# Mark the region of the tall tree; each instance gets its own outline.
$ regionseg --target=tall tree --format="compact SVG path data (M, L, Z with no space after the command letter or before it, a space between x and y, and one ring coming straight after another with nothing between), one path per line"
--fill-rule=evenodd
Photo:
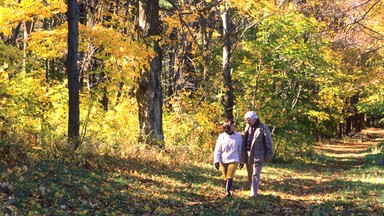
M224 107L224 114L227 119L234 119L233 112L234 100L233 96L232 73L231 74L232 68L230 63L231 55L232 42L230 37L232 32L232 23L229 12L229 9L225 9L222 13L223 31L223 39L224 43L223 48L223 72L222 70L224 85L224 99L223 103Z
M80 114L79 105L79 73L77 64L78 56L78 30L79 10L77 0L68 0L68 9L67 13L68 23L68 54L66 64L67 68L67 72L69 95L69 101L68 134L68 140L76 149L79 145Z
M159 43L160 30L159 9L159 0L141 0L139 3L139 26L140 30L139 35L141 39L143 39L148 47L152 48L155 54L154 58L149 61L149 68L143 69L140 74L138 88L136 93L136 97L138 102L139 108L140 135L139 140L148 143L154 143L162 145L164 140L162 122L162 101L161 74L162 64L161 49Z

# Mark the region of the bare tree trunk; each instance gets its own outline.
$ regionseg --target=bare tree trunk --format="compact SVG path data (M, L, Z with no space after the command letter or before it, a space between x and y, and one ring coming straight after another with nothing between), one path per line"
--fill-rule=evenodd
M343 123L339 123L338 127L338 131L337 136L340 140L341 139L344 137L344 124Z
M345 135L351 135L353 131L352 130L352 118L350 115L348 118L347 116L345 130Z
M173 48L169 53L168 51L169 56L168 73L167 72L168 76L166 79L167 80L166 91L166 98L171 98L174 94L176 91L175 86L176 88L176 77L175 66L177 54L176 48ZM172 103L168 102L167 102L166 106L170 108L172 107Z
M224 101L223 99L224 107L224 116L228 119L232 119L234 118L233 114L234 98L233 94L232 73L232 69L230 64L231 54L232 43L230 38L232 31L232 25L230 17L229 10L225 10L222 14L223 30L223 37L224 41L223 52L223 70L222 75L223 73L224 89Z
M24 28L23 35L23 50L22 67L22 71L25 72L26 72L26 60L27 56L26 51L26 43L28 35L27 30L27 25L25 20L23 23L23 30Z
M69 110L68 133L68 143L73 144L74 150L78 147L80 143L79 136L80 120L79 99L79 73L77 64L78 56L78 24L79 12L77 0L68 0L68 9L67 13L68 21L68 54L66 63L67 69L67 73L69 93Z
M150 67L148 70L144 69L139 78L139 85L136 93L136 97L138 102L139 108L140 136L139 141L148 143L157 144L162 146L164 141L162 123L162 101L161 74L162 65L161 50L158 39L152 39L149 37L160 35L159 6L159 0L141 0L139 3L139 17L140 37L146 41L147 46L151 46L155 53L155 57L149 62Z

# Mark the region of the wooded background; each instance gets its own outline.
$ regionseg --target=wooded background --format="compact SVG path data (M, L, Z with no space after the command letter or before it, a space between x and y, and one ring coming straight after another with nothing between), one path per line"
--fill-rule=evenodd
M384 126L384 107L384 5L382 0L309 1L189 0L182 1L172 0L85 0L81 1L43 0L2 0L0 4L0 117L1 141L21 145L28 151L42 151L54 157L59 152L87 151L100 154L109 153L125 154L134 146L147 144L182 152L198 160L209 161L222 121L227 118L235 118L240 132L244 127L243 114L252 109L272 129L275 148L274 160L288 160L300 155L316 140L355 135L367 126Z

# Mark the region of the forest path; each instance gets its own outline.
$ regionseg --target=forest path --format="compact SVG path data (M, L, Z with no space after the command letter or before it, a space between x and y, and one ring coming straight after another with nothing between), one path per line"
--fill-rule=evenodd
M224 188L221 173L210 164L175 164L179 159L163 156L157 160L158 152L151 152L147 149L141 153L128 158L105 156L82 157L72 162L64 163L60 160L41 160L33 164L23 163L8 157L0 163L0 215L149 215L233 215L237 216L262 215L383 215L384 209L384 168L376 163L382 157L380 143L384 143L384 130L369 128L354 137L336 141L328 141L315 146L311 156L299 159L308 160L302 163L267 163L262 169L259 194L256 199L250 198L245 169L236 171L233 187L233 196L223 198Z
M257 206L257 211L258 215L306 215L360 214L379 215L384 209L384 177L383 179L384 170L375 164L369 167L365 158L369 156L379 157L380 148L378 146L384 139L384 129L369 128L351 138L335 141L327 141L314 146L314 160L307 164L267 164L263 169L261 178L260 193L259 197L250 202ZM246 199L250 191L242 189L247 187L245 180L246 174L244 170L239 170L240 183L237 192L239 197ZM254 212L248 211L254 215Z
M329 165L335 168L345 169L358 167L362 165L364 157L369 149L374 148L380 144L384 139L384 130L377 128L368 128L357 134L352 137L352 138L331 143L329 142L320 144L314 147L315 150L323 155L330 157L335 159L335 163L330 163Z

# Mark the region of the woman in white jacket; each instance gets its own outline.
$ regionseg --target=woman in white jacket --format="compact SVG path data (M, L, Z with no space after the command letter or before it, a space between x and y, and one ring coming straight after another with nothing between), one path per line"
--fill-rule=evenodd
M214 162L216 169L221 169L224 178L225 184L226 196L231 196L231 192L230 192L232 185L233 180L236 170L239 165L241 156L242 144L242 138L241 134L236 131L236 126L233 120L226 120L223 124L222 128L223 128L224 132L220 134L217 140L214 152ZM240 165L240 169L245 165L241 163Z

